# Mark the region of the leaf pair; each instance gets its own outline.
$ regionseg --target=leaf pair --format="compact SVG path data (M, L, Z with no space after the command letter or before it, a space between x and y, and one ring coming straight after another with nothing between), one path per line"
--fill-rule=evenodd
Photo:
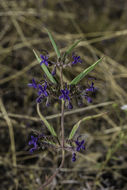
M75 85L81 80L90 72L94 69L96 65L97 65L101 62L103 58L100 59L96 62L86 69L73 79L70 83L70 85ZM48 30L47 28L46 30L47 32L51 42L56 53L58 59L62 58L61 57L60 52L51 34ZM49 71L45 64L42 64L41 66L43 70L49 79L52 83L57 84L56 80L54 78L50 72ZM63 58L64 60L67 56L67 55L71 53L72 51L82 40L80 40L76 41L73 45L72 43L72 47L71 45L64 54ZM39 63L41 62L41 60L36 53L35 50L33 50L36 57Z

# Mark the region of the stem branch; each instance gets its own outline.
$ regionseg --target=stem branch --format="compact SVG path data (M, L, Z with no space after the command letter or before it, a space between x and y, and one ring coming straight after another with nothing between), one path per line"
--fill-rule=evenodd
M61 137L62 141L61 139L62 154L62 158L61 163L58 169L56 169L56 170L53 174L53 175L49 177L46 181L39 189L39 190L43 190L44 188L45 187L51 183L54 178L58 173L63 166L65 157L64 141L64 100L62 100L61 103ZM63 77L62 64L60 67L60 79L61 89L63 89Z

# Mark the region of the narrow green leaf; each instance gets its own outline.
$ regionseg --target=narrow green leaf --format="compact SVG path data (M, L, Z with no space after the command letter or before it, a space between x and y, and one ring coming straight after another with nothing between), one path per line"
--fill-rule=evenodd
M42 64L41 66L43 70L46 74L49 79L52 83L57 84L56 80L54 78L49 71L45 64Z
M41 119L44 123L50 132L53 136L57 137L57 135L54 129L45 118L41 113L39 108L39 104L37 104L37 112Z
M50 72L49 71L45 64L42 64L41 67L49 79L52 83L57 84L56 80L54 78ZM34 54L35 54L36 58L40 64L41 60L42 59L40 59L35 51L36 50L33 50Z
M86 69L82 72L70 82L70 85L75 85L82 79L90 72L94 69L95 66L101 62L103 58L100 59L92 65Z
M82 40L81 39L77 41L71 45L65 53L63 58L65 59L67 55L71 53L72 51Z
M73 127L71 131L69 136L69 140L71 140L74 136L79 127L81 123L81 122L92 119L99 117L107 113L106 111L105 113L95 114L97 115L89 116L85 117L77 122Z
M46 27L46 30L47 32L51 42L53 46L58 58L60 58L60 52L51 34Z

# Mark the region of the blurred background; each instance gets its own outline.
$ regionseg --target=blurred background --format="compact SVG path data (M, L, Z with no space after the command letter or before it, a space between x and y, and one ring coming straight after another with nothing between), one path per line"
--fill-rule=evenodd
M75 103L73 110L76 113L66 114L65 121L65 135L67 138L73 125L81 118L101 113L106 113L101 117L93 119L81 124L79 134L84 134L86 142L86 150L80 155L74 164L71 160L72 154L67 151L64 166L46 189L57 190L67 189L68 190L127 190L127 111L120 108L127 103L127 24L127 0L60 0L0 0L0 98L0 190L36 190L48 178L59 165L61 157L61 153L49 148L44 148L44 150L29 154L28 142L33 131L42 131L47 132L36 111L36 93L33 88L28 88L27 84L30 83L33 77L39 81L43 79L43 73L38 64L32 51L33 48L40 52L44 49L48 51L52 60L56 61L55 54L44 27L47 27L53 36L62 53L75 41L82 38L85 39L76 47L75 52L83 59L83 64L78 64L71 69L64 72L64 76L67 81L72 80L76 75L99 59L101 57L105 56L104 60L90 73L90 77L96 77L95 85L98 89L97 95L93 99L93 103L84 105L80 107ZM52 105L47 108L44 104L41 104L41 112L55 128L58 133L60 125L60 119L57 113L60 113L59 102L52 102ZM88 78L82 80L83 85L87 83Z

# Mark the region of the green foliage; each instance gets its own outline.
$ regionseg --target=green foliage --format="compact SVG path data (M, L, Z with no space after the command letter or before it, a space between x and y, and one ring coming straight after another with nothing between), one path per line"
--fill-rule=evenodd
M60 52L51 34L46 27L46 30L50 39L51 42L56 53L58 60L60 57Z
M63 57L64 60L68 54L69 55L72 51L82 40L81 39L77 41L71 45L65 53Z
M97 65L101 62L103 58L100 59L92 65L86 69L82 72L70 82L70 85L75 85L81 80L90 72L94 69L96 65Z
M57 137L57 135L54 129L45 118L41 113L39 108L39 104L37 104L37 109L38 115L39 115L41 119L44 123L50 132L53 136Z
M47 76L50 81L55 84L57 84L57 83L53 76L52 75L49 71L45 64L42 64L41 67ZM35 51L36 50L33 50L34 54L35 54L36 58L40 64L41 60L42 59L40 59Z
M83 118L76 123L73 127L71 131L69 136L69 140L71 140L74 136L79 127L81 123L81 122L92 119L102 116L102 115L106 113L99 113L101 114L97 114L92 116L88 116Z

